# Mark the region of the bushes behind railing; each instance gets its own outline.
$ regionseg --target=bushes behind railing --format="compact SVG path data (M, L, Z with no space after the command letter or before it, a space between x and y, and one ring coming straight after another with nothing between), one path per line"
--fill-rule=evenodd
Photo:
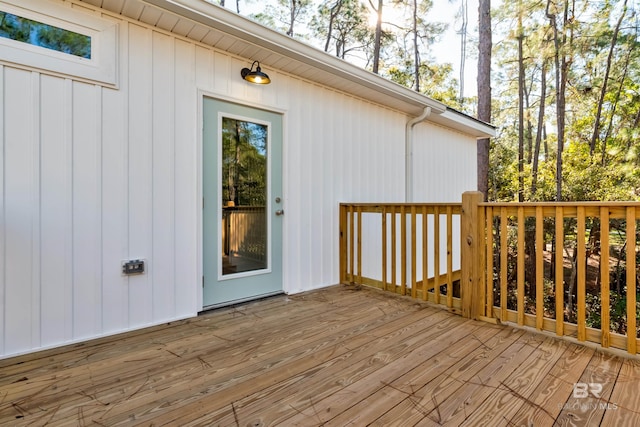
M634 355L637 351L637 319L640 312L637 302L637 222L640 206L636 203L613 203L585 202L573 203L480 204L480 208L485 210L486 225L487 287L487 310L499 319L555 332L558 336L570 335L581 341L599 342L603 347L625 348Z

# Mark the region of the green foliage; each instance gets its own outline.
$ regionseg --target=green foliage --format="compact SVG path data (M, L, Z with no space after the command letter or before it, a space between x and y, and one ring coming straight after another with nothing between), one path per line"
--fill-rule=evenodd
M265 8L264 12L256 13L251 15L252 18L262 23L286 34L292 36L304 37L302 33L298 35L297 25L306 23L307 17L312 5L312 0L277 0L272 4L268 4Z
M566 107L562 160L563 172L561 177L556 176L558 122L556 115L559 89L556 84L554 33L546 12L546 2L525 1L508 3L494 12L498 22L495 36L502 41L495 46L498 70L495 74L498 94L494 107L494 122L501 130L494 144L490 169L497 168L508 173L501 177L493 176L489 198L503 200L518 192L518 178L505 163L511 161L517 171L518 155L505 157L503 152L517 153L519 143L523 144L525 162L523 170L525 200L555 200L556 179L561 179L563 200L637 200L640 196L639 162L640 110L640 49L633 11L624 9L622 0L602 2L583 2L570 9L567 24L561 22L562 14L556 18L559 34L559 61L565 59L567 82L565 97ZM525 77L524 98L524 141L520 142L518 136L517 106L519 98L517 40L521 34L523 41L523 64ZM533 181L535 139L539 132L542 138L535 187ZM542 64L546 62L546 92L542 98ZM543 105L545 109L541 128L539 128L538 115ZM522 16L522 33L516 32L518 16ZM559 10L563 10L565 0L556 3ZM616 24L621 16L623 20L616 34Z
M259 124L228 118L223 118L222 141L222 200L225 205L229 202L233 202L235 206L266 206L267 166L267 127Z
M564 154L565 164L563 179L565 183L566 199L591 201L632 200L637 198L636 191L640 183L637 171L626 167L622 164L618 167L604 166L589 154L589 147L585 144L569 144ZM619 159L623 164L625 159Z
M420 85L421 91L432 98L446 103L453 108L460 107L456 99L458 84L457 80L452 77L452 68L451 64L422 64L420 67ZM415 77L412 70L413 64L408 58L401 64L397 64L389 67L385 70L384 75L393 81L407 87L411 87L415 86Z
M619 294L615 292L610 292L610 331L624 335L627 333L627 321L626 304L627 306L626 289L624 294ZM601 313L602 307L600 294L587 294L586 297L586 323L588 327L601 329ZM640 301L636 305L636 318L640 318Z
M334 50L335 55L344 59L349 55L359 53L364 55L373 42L374 34L373 30L368 24L369 12L365 5L356 0L326 0L318 6L317 13L311 20L309 26L315 39L324 41L323 48L327 51Z

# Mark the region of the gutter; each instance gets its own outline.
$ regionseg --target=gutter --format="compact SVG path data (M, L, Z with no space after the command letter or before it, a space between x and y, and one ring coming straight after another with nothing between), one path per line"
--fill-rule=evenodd
M428 106L424 108L424 109L421 115L409 120L406 125L405 134L405 202L409 203L413 201L413 129L416 124L422 122L430 116L432 111L432 107Z

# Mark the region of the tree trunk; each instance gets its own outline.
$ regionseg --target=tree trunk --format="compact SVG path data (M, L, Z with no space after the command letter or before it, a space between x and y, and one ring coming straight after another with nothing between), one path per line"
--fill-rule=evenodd
M334 22L340 11L343 3L342 0L338 0L335 4L330 10L329 23L327 32L327 36L324 49L325 52L328 52L329 47L332 36ZM338 51L337 51L335 55L340 56Z
M533 158L532 173L531 197L535 199L535 194L537 190L538 166L539 162L540 148L543 134L546 99L546 84L547 62L545 58L543 61L541 71L540 107L539 105L537 128Z
M417 0L413 0L413 18L413 30L414 58L414 67L415 89L416 92L420 92L420 56L418 46L418 30L417 26L418 18L418 5Z
M377 19L375 33L374 47L373 64L372 69L373 73L378 74L379 68L379 60L381 47L382 25L382 20L383 0L378 0L378 6L377 8L373 5L372 0L369 0L370 4L374 10L377 14Z
M525 93L524 82L525 78L523 58L523 41L524 37L522 23L522 1L519 0L518 5L518 34L517 38L518 42L518 90L519 94L518 99L518 202L524 202L524 101Z
M462 22L460 32L461 42L460 49L460 56L459 87L459 104L462 105L464 104L464 80L466 53L467 32L468 18L468 7L467 0L461 0L461 14Z
M289 36L293 37L294 35L294 29L295 21L299 11L300 4L300 0L290 0L290 17L289 28L286 33Z
M622 75L618 89L616 93L615 99L609 115L610 117L605 136L604 140L602 142L602 150L601 163L603 167L606 167L606 154L607 142L613 130L614 124L615 113L620 99L626 78L628 74L631 55L634 49L632 46L628 51L626 58Z
M479 0L479 46L478 69L477 82L478 104L478 119L487 122L491 122L491 53L492 45L490 0ZM489 153L489 138L478 140L477 147L477 158L478 190L484 194L485 201L488 197L488 175Z
M561 53L561 47L565 47L567 43L567 26L569 22L569 18L568 14L569 10L568 4L565 0L564 6L563 19L563 32L561 41L557 21L556 10L552 10L553 5L551 0L547 1L546 13L553 31L556 90L556 110L557 132L556 183L556 201L562 201L562 173L563 163L562 158L565 136L565 114L566 106L565 99L569 62L565 53Z
M627 0L624 0L622 13L617 22L612 38L608 55L603 82L597 106L596 116L594 122L594 128L590 145L590 153L593 157L598 140L598 136L600 131L600 124L604 99L607 92L609 76L612 64L613 55L617 42L619 30L627 11Z

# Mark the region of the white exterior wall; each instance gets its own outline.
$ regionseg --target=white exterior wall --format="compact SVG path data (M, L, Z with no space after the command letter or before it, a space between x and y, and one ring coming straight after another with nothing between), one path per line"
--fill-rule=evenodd
M1 223L0 268L0 305L4 314L0 318L0 354L8 355L192 316L200 310L200 212L201 188L197 171L200 167L199 92L285 111L285 291L294 292L337 283L338 201L399 200L403 190L401 150L405 116L269 69L274 84L264 87L249 86L238 75L248 60L232 58L208 48L124 20L119 22L119 88L113 89L8 66L0 67L2 104ZM127 277L120 274L120 260L145 257L149 266L145 275Z
M251 62L136 23L94 10L93 14L118 23L118 45L119 83L116 89L10 65L0 65L0 310L0 357L32 351L193 316L201 309L201 118L202 95L212 96L284 111L284 291L293 293L338 283L338 202L396 202L404 199L404 149L405 115L265 67L274 83L264 87L252 86L240 79L240 70ZM440 158L426 161L451 176L443 160L450 157L446 129L421 124L416 127L416 158L423 157L422 149ZM475 168L453 188L458 192L449 196L448 189L430 180L427 188L416 184L416 200L458 199L462 186L475 181ZM120 271L120 260L146 258L148 272L139 276L123 276ZM431 172L416 165L416 176L425 181ZM455 135L450 142L461 146L463 138ZM422 131L429 132L428 144L422 144Z
M413 188L415 201L442 202L449 203L453 202L460 203L462 193L466 191L475 191L477 187L477 148L476 141L467 135L431 123L422 123L414 127L414 143L413 150L414 164L413 168L414 182Z

